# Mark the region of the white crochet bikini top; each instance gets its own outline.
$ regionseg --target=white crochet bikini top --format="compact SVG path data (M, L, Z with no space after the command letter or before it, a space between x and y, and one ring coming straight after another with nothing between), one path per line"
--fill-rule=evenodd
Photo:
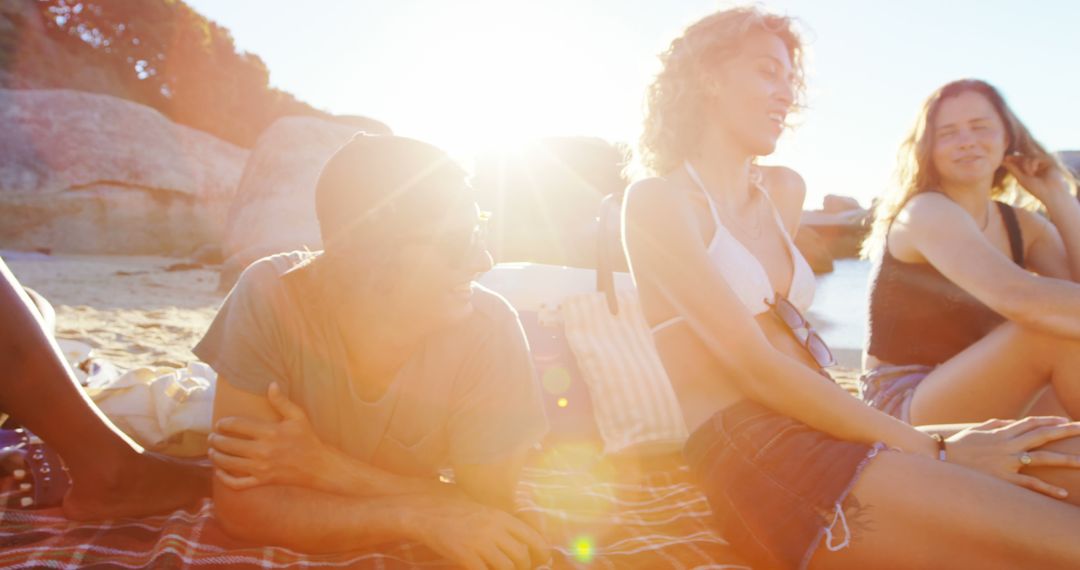
M766 312L769 308L767 303L773 301L776 295L764 266L722 223L716 206L699 175L688 161L683 164L690 177L705 196L715 225L714 235L707 247L707 253L710 259L721 271L726 281L750 312L754 315ZM808 263L795 246L765 188L756 181L752 184L765 198L773 214L773 218L785 241L794 267L786 296L804 314L812 302L816 285L813 273ZM683 316L677 316L655 325L652 329L653 334L684 320Z

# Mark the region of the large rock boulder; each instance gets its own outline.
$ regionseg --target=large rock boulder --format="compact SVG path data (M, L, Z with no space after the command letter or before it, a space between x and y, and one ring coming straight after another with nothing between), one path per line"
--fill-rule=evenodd
M797 248L806 260L815 274L826 274L832 272L834 268L834 257L830 250L828 244L813 227L802 225L798 230L793 241Z
M865 211L855 198L846 196L831 194L827 194L823 200L823 211L831 213L838 213L854 211Z
M239 188L228 214L228 227L223 244L224 265L219 284L222 290L230 288L242 270L253 261L270 254L303 248L320 249L321 242L314 204L314 189L323 165L337 149L359 131L389 134L389 129L380 122L353 117L343 122L334 122L308 117L286 117L276 121L260 136L245 167Z
M862 242L868 233L872 219L872 212L864 208L854 198L829 194L824 198L822 210L805 210L801 219L800 234L803 228L814 230L812 234L808 233L804 238L803 244L816 255L819 248L811 243L821 242L833 259L859 257ZM820 265L823 269L826 265L822 260Z
M604 195L622 192L626 184L621 174L625 153L617 147L601 139L586 137L551 137L532 141L520 148L488 153L477 157L474 184L480 206L493 212L488 245L498 262L527 262L595 268L597 261L597 218Z
M19 249L45 248L70 253L145 254L186 255L201 247L219 243L223 235L226 215L249 152L205 133L173 123L149 107L110 96L67 90L0 90L0 247Z

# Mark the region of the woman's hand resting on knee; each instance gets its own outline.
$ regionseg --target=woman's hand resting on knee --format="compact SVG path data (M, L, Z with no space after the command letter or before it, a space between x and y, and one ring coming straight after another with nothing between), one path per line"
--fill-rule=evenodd
M947 461L981 471L1029 489L1057 498L1064 498L1069 493L1063 488L1055 486L1033 476L1020 473L1021 469L1028 467L1053 467L1080 468L1080 456L1038 449L1046 444L1080 435L1080 423L1059 417L1029 417L1021 420L990 420L964 429L947 438Z

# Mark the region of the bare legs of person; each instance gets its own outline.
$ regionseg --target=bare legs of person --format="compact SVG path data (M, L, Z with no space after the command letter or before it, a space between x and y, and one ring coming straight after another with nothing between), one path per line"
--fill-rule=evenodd
M1030 412L1037 399L1040 403L1033 410L1063 410L1072 418L1080 418L1080 342L1037 332L1008 321L978 342L932 371L917 387L911 405L911 421L917 425L940 424L960 422L978 422L995 418L1019 418Z
M880 568L1080 568L1080 542L1074 538L1080 526L1080 508L976 471L912 454L885 451L870 462L863 471L845 505L846 520L851 533L850 546L835 552L820 547L811 561L811 568L845 569ZM1074 469L1045 469L1036 475L1080 495L1080 474ZM1067 440L1054 446L1057 450L1075 453L1080 450L1080 442Z
M42 296L35 291L29 288L24 288L24 290L33 304L41 323L43 330L50 336L55 334L56 321L55 323L56 316L55 311L51 304Z
M71 519L82 520L144 515L178 508L210 494L210 470L204 466L145 451L113 425L83 392L63 359L55 342L45 330L32 302L5 264L0 260L0 338L0 366L5 372L0 378L0 409L35 433L60 454L68 468L73 483L63 502L64 513Z

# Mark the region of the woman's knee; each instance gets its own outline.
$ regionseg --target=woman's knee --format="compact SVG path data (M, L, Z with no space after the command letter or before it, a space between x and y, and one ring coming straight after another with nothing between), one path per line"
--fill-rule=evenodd
M1080 507L1080 437L1074 437L1049 443L1037 449L1036 452L1046 452L1060 454L1063 463L1073 462L1076 466L1065 465L1054 467L1026 467L1021 469L1021 473L1035 477L1067 490L1069 494L1063 501Z
M42 325L46 332L51 335L55 335L56 318L56 314L53 307L46 298L29 287L25 287L24 289L31 301L33 306L41 320Z

